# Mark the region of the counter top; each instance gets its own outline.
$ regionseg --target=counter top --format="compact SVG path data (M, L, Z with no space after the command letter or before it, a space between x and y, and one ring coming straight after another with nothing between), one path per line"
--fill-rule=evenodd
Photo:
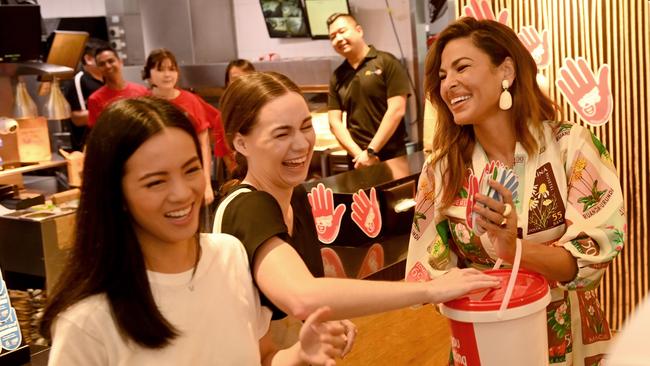
M326 177L313 182L304 183L303 185L308 192L319 183L323 183L327 187L332 189L333 193L339 193L350 194L355 193L360 189L366 190L372 187L377 187L389 183L393 183L407 179L412 179L413 176L419 175L425 160L424 152L418 151L411 154L397 157L363 169L353 170L332 176Z
M18 167L2 170L0 170L0 178L1 178L13 175L26 173L40 170L61 167L68 165L66 160L52 160L50 161L46 161L35 163L16 163L19 164L26 164ZM4 164L10 164L9 162Z

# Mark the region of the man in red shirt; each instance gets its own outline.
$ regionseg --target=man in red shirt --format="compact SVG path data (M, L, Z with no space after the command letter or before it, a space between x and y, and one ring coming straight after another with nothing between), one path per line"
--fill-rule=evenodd
M93 127L103 109L116 100L142 96L150 94L148 89L141 85L129 82L124 79L122 71L123 67L123 63L113 48L109 47L102 47L96 50L95 56L96 64L101 71L105 84L91 95L88 101L88 126Z

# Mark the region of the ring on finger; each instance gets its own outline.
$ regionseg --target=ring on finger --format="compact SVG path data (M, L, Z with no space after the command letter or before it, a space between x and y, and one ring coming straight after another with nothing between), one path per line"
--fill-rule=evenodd
M512 210L512 206L508 203L507 202L504 206L504 212L501 214L504 216L509 216Z

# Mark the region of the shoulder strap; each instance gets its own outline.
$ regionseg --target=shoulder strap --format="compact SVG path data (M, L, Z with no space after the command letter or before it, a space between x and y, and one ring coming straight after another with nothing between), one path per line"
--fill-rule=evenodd
M213 233L222 233L222 222L225 210L229 203L237 196L242 193L251 192L251 189L246 187L242 187L229 194L218 206L215 215L213 226Z
M81 83L80 83L82 75L83 75L83 71L80 71L75 75L74 79L74 83L79 103L80 109L83 111L87 110L84 98L81 87Z

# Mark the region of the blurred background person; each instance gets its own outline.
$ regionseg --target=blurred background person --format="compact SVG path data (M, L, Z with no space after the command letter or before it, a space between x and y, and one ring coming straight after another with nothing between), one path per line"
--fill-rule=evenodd
M142 96L150 94L148 89L141 85L126 81L123 74L123 63L116 51L111 46L105 46L97 49L95 53L95 62L102 74L104 85L90 95L88 102L88 127L92 128L98 119L101 112L109 105L113 102L122 99Z
M96 65L95 58L95 53L97 49L108 46L106 42L95 38L89 38L86 43L84 53L81 60L82 65L80 71L76 74L72 80L65 80L62 84L63 93L71 108L71 116L69 120L64 121L64 125L70 133L71 150L83 151L83 148L88 129L88 112L87 103L89 96L104 85L103 78L101 71Z
M231 61L230 61L226 68L225 77L225 86L227 87L231 81L240 76L246 74L256 71L254 65L249 61L245 59L236 59Z
M206 181L205 204L211 204L214 199L214 191L212 187L210 169L211 155L210 140L208 130L212 128L215 148L214 153L216 157L222 158L230 168L233 161L225 140L225 135L220 111L206 102L199 96L177 87L179 76L179 68L174 54L169 50L163 48L152 51L147 58L141 77L151 85L151 95L168 100L186 112L193 124L200 140L202 151L202 157L206 167L204 171Z
M408 75L402 64L392 54L378 50L365 42L363 29L353 16L349 14L336 13L327 18L327 23L331 45L345 60L334 72L330 79L328 101L328 113L330 128L341 146L347 151L354 168L366 167L398 156L406 154L406 130L403 118L406 112L406 102L411 90ZM343 123L343 112L347 114Z

